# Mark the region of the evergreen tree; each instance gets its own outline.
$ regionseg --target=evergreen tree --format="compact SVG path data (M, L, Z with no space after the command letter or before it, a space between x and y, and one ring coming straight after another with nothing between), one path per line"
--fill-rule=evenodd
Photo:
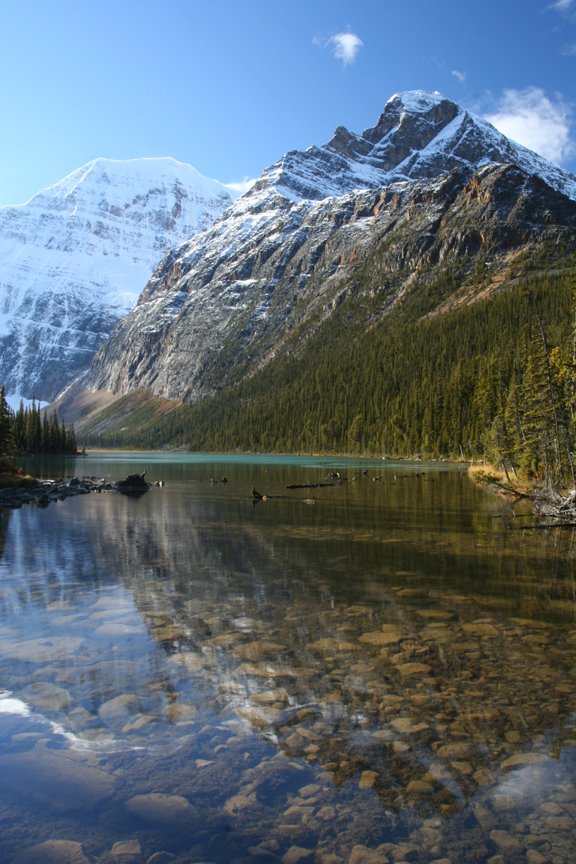
M8 404L5 397L5 389L3 385L0 389L0 472L7 472L13 470L15 465L16 449L15 444L13 422L13 413Z
M6 401L4 387L0 391L0 470L6 470L1 466L6 465L12 467L17 453L36 455L44 453L77 453L76 437L73 426L67 428L64 423L60 423L56 412L42 414L34 399L30 407L26 408L21 400L17 413L12 412Z

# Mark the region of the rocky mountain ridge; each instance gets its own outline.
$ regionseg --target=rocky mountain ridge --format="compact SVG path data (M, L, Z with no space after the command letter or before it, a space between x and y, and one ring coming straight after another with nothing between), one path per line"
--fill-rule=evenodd
M209 226L237 196L222 183L202 176L194 167L168 158L126 160L95 159L21 205L0 207L0 379L9 394L48 401L54 399L58 393L87 368L94 353L114 326L135 304L142 289L161 258L170 249Z
M305 151L291 151L264 172L249 192L249 198L261 197L263 191L273 188L287 198L316 200L367 188L380 188L392 182L407 180L429 180L453 170L477 168L489 162L509 162L522 167L527 173L539 175L554 189L576 200L576 178L524 147L510 140L487 122L439 94L422 91L409 91L391 96L374 127L366 129L359 135L339 126L330 141L322 147L313 146Z
M327 145L289 154L263 173L255 185L209 228L163 258L135 307L118 325L96 357L83 385L121 395L142 387L157 396L191 403L263 368L281 352L295 352L344 301L359 305L371 297L368 324L396 307L408 293L457 261L470 268L478 261L495 280L519 249L564 235L572 236L576 225L576 178L507 139L491 126L440 95L416 91L392 96L375 126L358 136L340 127Z

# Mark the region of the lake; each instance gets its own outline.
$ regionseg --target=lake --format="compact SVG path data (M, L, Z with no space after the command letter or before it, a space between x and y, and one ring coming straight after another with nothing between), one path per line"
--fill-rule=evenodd
M536 529L530 516L472 484L462 466L370 460L96 452L75 460L43 462L43 476L95 476L118 480L137 470L162 483L138 498L111 492L70 497L43 507L31 505L0 513L0 856L2 864L158 864L208 862L215 864L391 864L397 862L568 864L576 859L576 599L574 531ZM254 501L253 487L266 498Z

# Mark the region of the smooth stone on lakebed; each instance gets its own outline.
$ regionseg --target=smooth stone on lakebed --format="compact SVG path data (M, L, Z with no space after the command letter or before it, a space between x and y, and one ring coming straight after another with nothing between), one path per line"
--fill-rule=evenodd
M406 787L406 792L409 794L414 794L418 795L423 794L431 794L433 791L433 786L429 783L423 780L411 780Z
M129 720L139 713L142 707L140 698L134 694L122 694L107 701L101 704L98 710L98 714L102 722L108 727L121 729Z
M286 646L277 643L265 641L252 641L254 642L240 644L232 649L241 659L249 661L257 661L263 658L268 657L276 658L281 653L286 650Z
M467 623L462 625L462 630L466 633L481 637L498 637L501 635L499 630L490 622L482 620L478 620L473 622Z
M416 662L405 662L397 665L397 669L402 676L408 677L423 674L427 674L432 671L432 667L427 664Z
M517 767L523 767L548 761L549 757L545 754L536 752L529 752L516 754L508 758L501 764L501 768L505 769Z
M391 721L391 725L399 732L405 734L412 734L429 729L428 723L423 722L415 722L413 718L408 716L403 717L398 717Z
M243 718L257 728L266 728L275 723L279 722L281 717L281 710L268 705L247 705L236 709L239 716Z
M3 788L15 792L24 794L33 801L59 811L71 811L86 810L92 812L96 806L114 795L116 779L113 775L99 767L92 755L73 750L52 749L44 746L39 742L32 751L0 756L0 773Z
M194 705L187 703L174 703L167 706L166 711L166 717L169 722L177 724L179 723L184 724L193 722L197 719L198 709Z
M359 642L379 646L383 646L397 643L403 638L404 634L398 629L391 629L384 631L380 631L366 632L359 637Z
M132 797L125 804L125 808L134 815L144 820L166 825L185 825L197 817L196 811L187 799L182 796L159 793L150 793Z
M206 659L202 654L190 652L180 652L170 656L167 662L173 665L184 667L187 672L193 673L201 671L204 667L206 663Z
M7 658L34 663L48 663L62 660L69 657L75 657L85 640L80 637L62 637L38 638L20 642L12 641L0 642L0 656Z
M294 845L292 845L282 857L283 864L311 864L314 859L314 850Z
M390 860L386 853L377 849L371 849L361 844L356 844L352 849L348 860L348 864L388 864L389 860Z
M313 651L323 653L330 653L345 652L357 650L358 646L354 643L336 638L330 637L325 637L308 644L308 648Z
M142 852L141 843L136 839L120 841L115 843L111 850L111 855L119 860L119 862L126 862L135 857L139 857Z
M369 789L373 787L377 781L379 776L379 772L372 770L366 770L361 773L358 785L360 789Z
M512 852L520 850L522 848L519 840L514 836L503 830L494 830L490 832L490 838L498 847L504 851Z
M137 714L128 721L121 729L122 734L127 734L140 732L151 724L159 722L159 718L152 715L142 714Z
M22 852L14 859L13 864L89 864L89 860L85 855L81 844L73 841L59 839L55 839L40 843Z
M36 710L40 711L57 712L63 711L71 705L71 698L69 692L63 688L48 682L34 682L21 690L16 695Z
M251 701L260 704L270 704L272 705L276 703L284 704L288 704L289 700L289 695L286 689L282 687L278 687L270 690L260 692L260 693L251 694Z
M449 759L454 759L465 758L474 752L474 743L463 741L457 741L441 745L435 749L435 753L438 758Z

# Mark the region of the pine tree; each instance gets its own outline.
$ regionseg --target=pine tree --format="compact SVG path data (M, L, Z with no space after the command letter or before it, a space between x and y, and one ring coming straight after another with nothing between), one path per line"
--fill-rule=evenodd
M0 471L7 472L14 470L15 464L16 449L15 445L13 423L13 413L8 404L5 397L5 389L3 385L0 389Z

